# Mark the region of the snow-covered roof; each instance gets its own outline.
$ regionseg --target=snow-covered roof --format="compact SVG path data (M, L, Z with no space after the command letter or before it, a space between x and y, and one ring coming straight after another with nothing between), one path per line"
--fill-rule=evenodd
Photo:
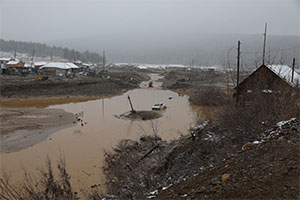
M289 84L294 87L298 85L296 84L300 84L300 75L295 69L294 74L294 78L292 83L292 68L286 65L266 65L267 69L268 68L277 75L284 80Z
M6 64L9 65L15 65L19 63L21 61L18 60L14 60L16 61L10 61Z
M31 67L31 63L26 63L25 62L24 67Z
M11 59L12 58L8 58L2 57L1 59L0 57L0 61L10 61Z
M47 68L52 68L67 69L71 69L71 68L75 69L79 68L79 67L72 63L56 62L52 62L48 63L40 68L40 69Z
M37 61L39 62L34 62L34 65L37 66L42 66L47 64L47 62L41 61Z
M93 64L83 63L82 62L82 66L89 67L93 66L91 65Z

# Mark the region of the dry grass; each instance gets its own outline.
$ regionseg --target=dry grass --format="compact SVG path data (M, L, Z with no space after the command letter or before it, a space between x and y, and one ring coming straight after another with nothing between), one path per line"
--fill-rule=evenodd
M24 186L18 187L10 183L9 177L5 175L0 180L0 190L1 188L0 195L1 199L18 200L30 199L39 200L48 200L52 199L59 200L71 200L76 199L76 195L73 193L72 188L70 182L70 177L66 170L66 164L65 160L63 156L61 156L57 164L58 173L58 177L55 177L51 163L50 159L47 156L46 165L46 169L40 169L40 176L37 178L32 178L32 176L25 171L25 177L23 185Z

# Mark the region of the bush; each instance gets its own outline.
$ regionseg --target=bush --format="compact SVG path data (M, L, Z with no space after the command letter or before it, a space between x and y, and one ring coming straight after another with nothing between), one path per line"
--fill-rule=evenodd
M190 93L189 101L193 104L195 105L204 106L218 106L223 105L229 103L229 98L220 88L214 87L202 87Z

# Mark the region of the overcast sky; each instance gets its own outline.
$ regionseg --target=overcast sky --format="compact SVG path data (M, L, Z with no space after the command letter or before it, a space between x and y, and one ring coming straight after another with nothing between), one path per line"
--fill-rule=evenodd
M41 42L46 44L72 48L82 51L88 50L100 52L104 49L111 60L120 62L185 63L192 59L205 60L214 60L218 51L220 60L222 52L236 44L237 40L242 40L243 50L256 51L261 49L265 21L268 23L268 35L300 35L300 0L0 0L0 38L27 41ZM299 38L289 40L282 38L271 42L269 37L267 45L275 48L299 48ZM241 34L249 34L246 38ZM213 51L215 56L211 55Z
M40 41L44 42L74 38L81 38L98 36L103 38L107 35L117 33L122 34L124 38L134 35L139 35L144 34L149 35L170 34L233 33L237 33L258 34L263 32L264 22L268 22L268 34L291 35L299 35L300 30L300 17L299 0L0 0L0 30L1 38L8 39L32 41Z

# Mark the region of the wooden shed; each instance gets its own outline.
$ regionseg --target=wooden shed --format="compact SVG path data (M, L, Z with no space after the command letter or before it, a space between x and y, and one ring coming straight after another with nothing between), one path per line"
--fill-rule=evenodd
M23 68L25 65L25 63L21 61L17 60L13 61L9 61L6 65L9 69L10 67L13 68Z
M251 100L254 94L278 94L278 95L291 92L296 89L300 89L300 74L297 72L292 70L292 68L286 65L262 65L239 84L239 93L241 97L245 100Z

